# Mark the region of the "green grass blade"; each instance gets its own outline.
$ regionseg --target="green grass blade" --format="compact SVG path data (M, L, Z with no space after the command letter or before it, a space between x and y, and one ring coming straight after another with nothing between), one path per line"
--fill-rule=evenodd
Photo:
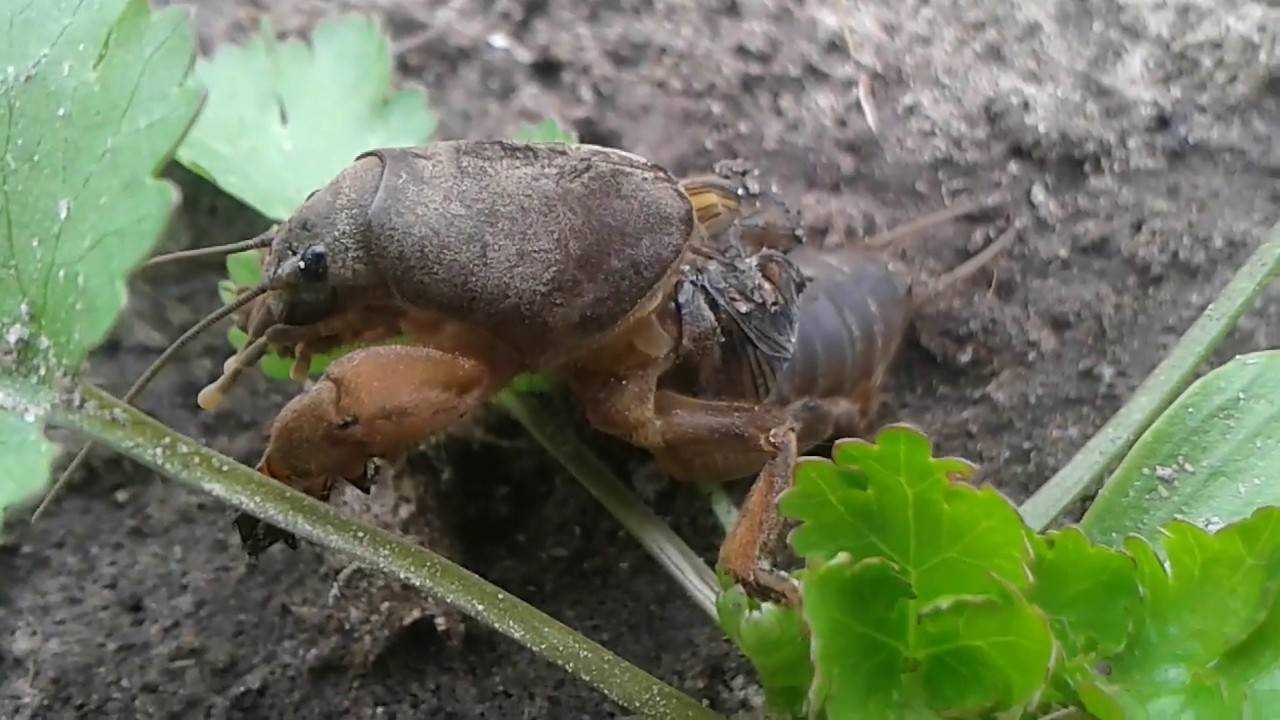
M474 619L501 632L600 690L609 698L646 718L715 718L719 717L695 701L512 595L429 550L343 516L328 506L270 479L174 431L106 393L91 386L80 386L80 403L54 402L53 391L14 378L0 376L0 395L50 405L50 423L76 429L179 482L209 494L225 502L449 602Z
M1140 438L1095 498L1079 524L1093 541L1116 547L1132 533L1159 545L1165 525L1178 518L1211 529L1249 517L1260 507L1280 505L1280 480L1274 471L1280 464L1280 409L1280 351L1266 351L1240 356L1195 381Z
M1277 226L1174 347L1138 388L1130 399L1069 462L1023 504L1019 510L1027 524L1036 531L1045 528L1071 504L1101 484L1104 477L1116 467L1138 439L1191 383L1198 368L1220 344L1259 294L1280 270L1280 226Z
M677 581L690 597L714 620L717 616L715 607L719 586L714 573L702 560L662 519L657 516L619 480L575 433L571 424L557 417L534 396L507 389L495 398L495 402L514 417L605 507Z

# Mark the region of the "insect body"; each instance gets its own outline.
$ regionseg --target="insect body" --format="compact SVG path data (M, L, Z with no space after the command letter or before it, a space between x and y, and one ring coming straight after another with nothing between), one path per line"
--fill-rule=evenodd
M387 149L366 154L310 199L283 225L246 245L270 246L264 262L265 281L220 313L236 312L251 342L226 364L223 377L200 394L202 406L215 407L236 375L272 348L295 356L304 370L311 354L343 344L408 336L410 344L370 347L344 356L275 418L259 470L315 497L325 498L338 479L363 486L370 458L399 456L462 419L522 370L552 371L567 379L592 425L652 451L662 466L678 479L722 481L759 473L739 523L723 545L721 564L749 586L780 588L759 563L779 529L774 500L789 480L797 451L834 433L860 431L875 405L876 390L906 328L911 304L906 284L879 252L864 249L818 250L799 244L791 217L767 199L745 195L733 180L706 177L682 181L637 156L598 147L444 141L424 148ZM266 525L242 518L240 529L251 552L258 552L283 535Z

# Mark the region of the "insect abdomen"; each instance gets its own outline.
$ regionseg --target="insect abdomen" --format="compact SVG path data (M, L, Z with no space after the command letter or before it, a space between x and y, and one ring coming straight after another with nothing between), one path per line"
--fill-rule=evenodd
M881 256L855 248L846 248L830 251L801 247L788 255L809 279L800 297L797 339L793 355L781 375L775 398L783 403L802 398L849 397L865 386L876 387L897 350L910 318L906 283L894 273Z

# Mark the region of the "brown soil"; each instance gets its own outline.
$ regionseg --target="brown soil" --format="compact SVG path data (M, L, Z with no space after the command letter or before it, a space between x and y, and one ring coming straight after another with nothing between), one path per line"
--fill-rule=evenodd
M1052 474L1125 399L1275 221L1280 192L1280 11L1272 4L1157 0L1055 4L877 0L861 2L424 2L373 0L396 41L402 77L428 88L444 137L504 137L522 123L552 116L577 129L584 141L627 148L683 173L703 171L722 158L744 158L801 209L810 238L829 242L864 236L968 193L1006 187L1023 230L1016 246L977 279L925 306L888 388L883 420L907 420L927 429L940 450L980 462L986 479L1019 500ZM0 717L490 717L613 717L621 712L592 690L500 636L470 624L459 639L454 618L410 594L328 561L313 547L269 553L256 568L247 565L229 523L234 512L105 453L95 453L90 469L39 526L20 530L0 552ZM614 521L509 422L495 416L478 432L444 443L414 462L415 475L437 478L419 506L437 525L405 527L449 548L461 562L722 712L750 711L760 701L749 666ZM216 304L217 261L137 278L126 317L91 365L90 378L118 392L168 340ZM261 448L263 427L292 389L249 377L234 411L199 415L191 400L226 354L221 338L209 336L151 390L145 409L221 450L250 461ZM357 3L313 0L202 0L193 4L204 50L241 35L264 15L282 32L305 32L320 16ZM701 495L658 480L646 458L601 438L601 447L687 539L710 558L720 537ZM266 223L186 172L173 169L186 198L169 242L174 247L244 238ZM937 275L987 242L987 228L961 224L910 250L907 261L922 278ZM1273 291L1242 323L1221 356L1274 345L1280 306ZM857 90L863 75L871 77L878 133L870 129Z

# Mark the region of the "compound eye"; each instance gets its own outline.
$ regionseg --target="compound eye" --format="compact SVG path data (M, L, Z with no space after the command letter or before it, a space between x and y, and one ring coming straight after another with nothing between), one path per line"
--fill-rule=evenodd
M327 277L328 267L327 254L324 248L320 246L312 246L303 251L299 261L298 270L302 280L315 283L323 282Z

